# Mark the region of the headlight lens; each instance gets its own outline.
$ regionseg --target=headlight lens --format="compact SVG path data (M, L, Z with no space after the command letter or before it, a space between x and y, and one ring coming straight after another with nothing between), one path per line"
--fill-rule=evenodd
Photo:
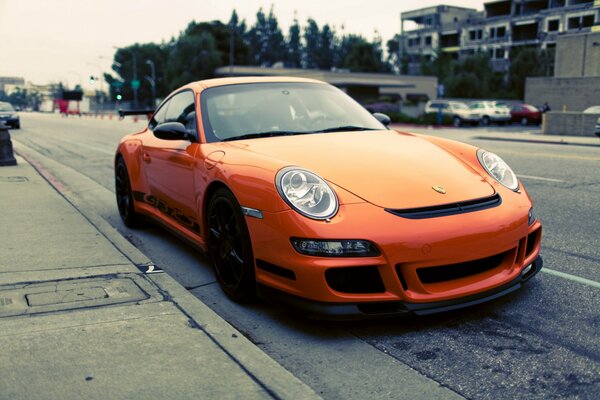
M338 209L338 201L334 192L324 180L312 172L303 169L292 167L281 169L276 177L276 185L279 193L286 202L294 209L301 214L310 218L322 220L327 219L335 215Z
M476 153L481 164L488 173L497 181L511 190L516 191L519 189L519 184L516 176L512 170L498 155L481 149L479 149Z
M299 253L304 255L326 257L371 257L380 255L379 251L371 242L364 240L327 240L315 239L291 238L291 242L295 250Z

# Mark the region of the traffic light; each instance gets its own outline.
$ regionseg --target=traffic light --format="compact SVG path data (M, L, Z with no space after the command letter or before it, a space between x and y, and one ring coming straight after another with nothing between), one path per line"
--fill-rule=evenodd
M122 94L120 93L116 93L115 98L118 101L122 100Z
M91 75L90 74L89 80L90 84L94 84L97 79L95 76Z

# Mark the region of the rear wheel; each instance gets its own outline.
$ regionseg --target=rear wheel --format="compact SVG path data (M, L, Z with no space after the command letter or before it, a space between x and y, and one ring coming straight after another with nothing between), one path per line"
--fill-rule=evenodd
M253 254L247 226L239 204L234 196L228 189L218 188L209 203L207 214L209 254L213 265L218 283L228 297L237 302L243 302L251 300L255 297L256 289Z
M142 224L141 216L135 212L134 205L133 196L128 171L124 159L119 157L115 167L115 190L117 203L120 216L125 225L131 228L136 228L141 226Z
M528 119L526 117L522 117L524 118L521 118L520 122L522 126L527 126L529 123Z
M453 126L458 127L460 127L462 122L460 118L457 116L456 115L453 119Z
M481 124L484 126L489 126L491 121L490 122L490 118L487 116L483 116L481 120Z

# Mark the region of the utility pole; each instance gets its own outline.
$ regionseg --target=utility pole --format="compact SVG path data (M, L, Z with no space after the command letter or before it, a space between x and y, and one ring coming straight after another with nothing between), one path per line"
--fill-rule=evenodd
M146 64L150 65L151 71L151 77L146 77L149 81L151 85L152 93L152 108L154 109L156 106L156 78L155 65L153 61L148 59L147 61L146 59Z
M132 87L134 95L134 108L137 109L138 105L138 94L139 82L137 79L137 60L135 52L132 49L131 54L132 52L133 62L133 72Z

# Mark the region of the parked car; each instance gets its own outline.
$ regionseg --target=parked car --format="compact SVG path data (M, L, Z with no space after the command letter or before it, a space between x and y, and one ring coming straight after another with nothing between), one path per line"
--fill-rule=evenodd
M207 252L219 286L234 301L251 300L255 294L287 303L316 314L345 317L435 313L478 304L517 290L543 267L539 254L543 227L534 214L532 200L513 171L499 156L480 148L442 138L391 130L338 88L316 80L285 77L250 77L203 80L178 88L162 102L144 130L125 136L118 146L114 162L117 209L125 225L135 227L147 216Z
M588 108L583 111L584 113L599 114L600 114L600 105L598 106L593 106ZM596 123L594 131L594 134L600 137L600 117L599 117Z
M456 101L437 100L427 102L424 110L426 114L433 113L437 113L441 110L442 114L451 118L453 125L457 127L467 123L475 125L479 123L480 119L480 114L477 112L472 110L464 103Z
M487 126L492 123L503 124L507 123L511 121L511 117L510 110L506 105L502 104L497 104L491 101L478 101L470 104L469 107L472 111L478 113L481 117L480 121L482 125Z
M510 113L512 121L519 123L524 126L531 124L540 124L542 112L534 106L527 104L515 104L510 109Z
M4 123L13 129L20 129L20 119L18 114L14 107L10 103L6 102L0 102L0 123Z

